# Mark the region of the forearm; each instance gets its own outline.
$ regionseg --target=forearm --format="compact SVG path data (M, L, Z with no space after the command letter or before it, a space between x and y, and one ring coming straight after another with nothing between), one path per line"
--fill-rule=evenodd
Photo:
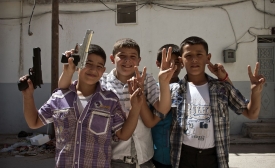
M159 101L157 101L154 105L155 109L160 112L164 114L167 114L169 111L171 107L171 95L170 91L169 82L168 84L164 84L160 83L160 88Z
M260 111L261 103L261 94L259 93L254 93L252 92L251 94L250 101L247 107L247 111L246 114L247 112L246 116L250 119L257 119Z
M71 73L64 71L61 75L58 82L58 88L62 88L64 89L69 87L71 83L73 75L73 73Z
M119 139L127 141L125 140L127 140L131 137L136 127L138 120L140 108L141 107L137 108L131 107L131 109L129 113L128 117L124 123L121 129L116 132L116 136L117 135Z
M29 96L27 96L23 95L23 104L24 116L27 123L29 127L33 129L39 128L44 125L43 124L39 118L38 116L38 112L35 106L33 95Z
M146 102L147 101L144 101L141 108L140 115L143 122L146 127L151 128L155 126L161 119L158 116L154 115L148 106ZM143 99L146 100L146 98Z

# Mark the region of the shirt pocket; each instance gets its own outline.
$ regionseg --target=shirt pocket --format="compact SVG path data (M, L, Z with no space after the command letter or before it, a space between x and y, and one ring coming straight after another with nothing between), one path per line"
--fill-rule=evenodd
M110 121L110 114L106 112L98 111L93 111L92 110L91 115L89 122L89 126L88 127L89 131L90 131L96 135L99 135L106 134L106 133L108 130L109 125Z
M75 125L76 121L76 119L74 114L74 110L72 108L68 108L66 109L62 109L53 111L53 117L55 121L56 126L62 126L66 128L68 128L74 125Z

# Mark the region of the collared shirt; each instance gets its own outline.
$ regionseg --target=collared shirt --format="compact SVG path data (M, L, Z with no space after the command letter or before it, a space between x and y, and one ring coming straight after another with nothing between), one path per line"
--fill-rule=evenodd
M232 110L238 115L242 114L243 110L247 108L248 100L235 88L227 82L222 82L209 76L206 74L208 81L209 87L210 103L213 120L214 128L214 138L219 168L223 168L228 167L228 160L229 148L230 140L229 142L230 131L229 112L228 107ZM172 166L176 168L179 167L179 164L184 134L184 117L186 101L187 85L186 87L187 79L187 75L177 84L173 84L172 95L172 106L173 117L171 129L171 135L170 139L171 145L171 160Z
M140 117L139 119L136 128L131 138L126 141L112 142L112 159L122 159L126 156L131 156L131 139L133 138L135 145L136 155L137 153L138 164L144 163L152 158L154 153L153 148L153 144L152 140L151 129L146 127ZM105 73L101 79L101 84L105 87L111 90L116 93L119 98L122 107L125 112L127 117L131 106L130 103L130 95L128 91L128 84L123 83L114 76L115 68L108 74ZM148 105L151 104L153 105L159 98L159 88L155 80L152 75L146 73L146 78L144 82L144 93L146 96Z
M68 167L81 168L85 167L102 168L109 168L111 160L111 144L112 138L116 139L115 132L120 129L126 118L125 114L122 110L118 97L111 91L101 88L101 87L98 81L95 92L81 114L78 109L76 85L78 81L74 81L72 85L67 90L58 90L52 94L51 98L39 109L39 117L44 124L54 123L56 138L56 154L55 159L56 163L56 167L61 167L63 168Z

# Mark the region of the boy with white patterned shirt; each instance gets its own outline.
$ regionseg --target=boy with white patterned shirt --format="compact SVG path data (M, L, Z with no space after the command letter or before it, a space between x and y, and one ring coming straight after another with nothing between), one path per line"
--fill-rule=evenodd
M135 167L137 163L141 167L154 167L150 160L153 156L153 146L151 132L150 128L147 128L147 122L143 122L144 119L142 114L151 112L148 106L150 104L154 106L158 111L166 113L170 109L171 101L170 96L162 96L165 95L170 94L169 83L170 79L176 68L169 64L169 59L162 61L162 67L159 74L160 87L158 87L157 83L151 74L146 74L146 69L144 68L142 75L144 78L144 83L140 85L144 93L144 98L147 100L143 102L140 113L142 120L139 118L137 126L131 138L127 141L113 142L112 147L112 167ZM138 71L136 66L138 66L141 59L139 45L133 40L128 38L117 40L114 46L113 52L110 58L115 67L109 74L104 74L100 81L103 86L110 89L118 95L121 105L127 114L130 109L128 87L127 80L131 79L135 74L139 76L141 72ZM59 80L59 87L63 88L67 88L71 81L72 76L75 69L73 63L69 63L69 66L64 66L64 71ZM74 51L66 52L68 57Z

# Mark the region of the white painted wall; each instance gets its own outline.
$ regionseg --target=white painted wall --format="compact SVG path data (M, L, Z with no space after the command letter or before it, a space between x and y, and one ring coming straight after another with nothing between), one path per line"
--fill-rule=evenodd
M60 14L60 22L65 30L60 29L60 54L66 50L73 48L76 42L82 42L86 29L91 29L95 31L92 42L101 45L108 55L111 53L114 42L119 39L125 37L131 37L139 43L141 48L142 66L147 66L149 72L153 74L157 79L158 70L155 65L156 52L161 45L168 43L180 44L186 37L193 35L199 36L205 39L209 44L209 50L212 54L212 62L223 62L223 58L221 54L223 49L231 44L233 44L235 40L228 16L225 10L217 7L202 8L191 10L170 10L154 6L147 5L138 11L138 24L134 25L115 25L115 13L111 11L103 12L80 14ZM32 66L32 48L36 47L40 47L42 51L42 58L43 78L45 83L50 83L50 72L51 68L50 64L51 54L51 13L33 16L31 24L32 37L27 35L29 18L23 19L23 45L24 69L22 74L26 73L28 68ZM2 59L0 69L1 73L0 75L1 83L12 83L16 81L20 75L18 72L19 60L20 19L6 20L1 19L0 22L0 48L2 55ZM251 1L222 7L228 11L237 39L241 37L250 27L263 28L268 28L275 25L275 17L261 13L255 10ZM257 45L256 40L253 42L240 44L237 53L237 62L224 65L233 81L248 81L246 65L250 64L254 66L257 59ZM9 2L1 2L0 9L0 14L1 18L20 17L20 1L11 1ZM69 10L79 11L90 10L106 9L106 7L99 3L88 3L86 4L60 4L60 11ZM170 1L166 3L186 5L208 5L220 3L233 2L228 0L221 1L197 2L193 4L182 1ZM41 5L37 4L35 10L34 15L51 11L51 5ZM30 16L32 8L30 4L23 3L23 12L24 16ZM265 10L274 14L275 12L275 5L266 0L265 5ZM269 29L256 30L255 28L250 30L259 35L266 35L270 34ZM264 0L255 0L259 9L264 9ZM249 41L254 38L247 33L240 41ZM107 71L112 70L113 66L108 60L107 65ZM106 3L109 7L114 8L116 3ZM61 64L59 69L61 74L62 65ZM235 44L230 47L235 49ZM185 70L181 74L185 74Z

